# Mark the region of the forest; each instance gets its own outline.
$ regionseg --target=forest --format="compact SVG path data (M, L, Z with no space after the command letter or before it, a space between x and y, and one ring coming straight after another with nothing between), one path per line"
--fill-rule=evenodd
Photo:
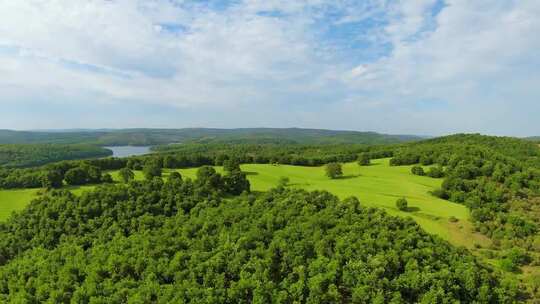
M97 146L80 144L76 145L35 144L0 144L0 166L7 167L28 167L44 165L44 164L66 160L105 157L113 155L111 151Z
M175 143L266 143L311 144L384 144L413 141L422 139L421 137L410 135L391 135L372 132L340 131L313 129L291 128L287 129L269 128L222 129L200 128L186 128L184 129L125 129L42 131L22 131L0 130L0 143L24 144L35 143L76 144L89 144L103 146L120 146L124 145L145 146Z
M234 171L222 176L207 167L201 167L195 180L176 177L165 182L158 178L125 184L104 186L78 197L64 190L52 191L34 201L23 211L0 225L0 300L7 302L30 303L353 303L444 303L448 302L513 303L524 297L515 282L504 278L481 263L469 253L425 232L412 220L389 216L379 209L366 208L355 198L340 200L326 192L309 192L280 187L263 194L249 194L249 184L244 183L240 196L233 194L224 179Z
M534 252L534 260L539 264L540 240L538 233L540 220L540 149L533 144L520 140L508 138L485 137L477 135L461 135L431 140L399 149L391 160L392 165L418 164L427 165L438 165L426 173L431 176L433 170L444 176L441 189L435 192L436 196L466 205L471 211L471 218L477 230L495 240L495 244L509 249L515 246ZM508 265L509 268L514 268L518 265ZM522 261L530 260L523 257Z

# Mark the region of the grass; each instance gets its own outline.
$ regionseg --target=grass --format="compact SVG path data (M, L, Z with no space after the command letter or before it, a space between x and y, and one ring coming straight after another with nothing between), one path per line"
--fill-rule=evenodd
M39 189L22 189L20 190L0 190L0 221L5 219L10 216L12 212L17 211L24 209L31 200L37 196Z

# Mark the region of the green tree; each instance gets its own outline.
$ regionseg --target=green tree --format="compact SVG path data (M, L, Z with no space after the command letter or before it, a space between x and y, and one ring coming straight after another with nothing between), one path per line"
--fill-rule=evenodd
M162 169L158 162L151 160L146 163L143 167L143 173L145 177L145 179L150 180L154 178L155 177L161 177L162 173Z
M129 182L135 178L135 175L133 171L127 167L120 169L118 173L119 175L119 176L124 183L128 183Z
M442 168L438 166L434 166L429 169L427 173L427 176L434 178L440 178L444 176L444 172Z
M164 157L163 162L163 167L166 168L175 168L177 167L177 163L175 158L173 156L169 155L168 155Z
M408 209L408 201L404 198L399 198L396 202L396 206L399 210L403 211L407 211Z
M223 179L224 183L226 192L231 194L238 195L245 191L248 192L250 191L250 182L246 177L245 173L238 170L235 170L228 173Z
M359 166L366 166L370 165L370 156L366 153L361 153L358 157L357 162Z
M87 177L87 182L90 183L97 183L101 182L102 174L102 172L101 168L97 167L98 166L88 165L85 164L81 166L82 169L86 171Z
M238 160L234 158L232 158L230 159L224 160L223 165L224 170L227 172L240 171L240 166Z
M127 162L126 167L132 170L142 170L142 166L140 161L136 159L132 158L129 158Z
M282 188L287 186L290 182L290 181L289 177L283 176L281 177L280 177L278 181L278 185L277 186Z
M325 168L326 176L332 179L335 179L342 176L343 175L342 166L340 163L336 163L334 162L326 165Z
M66 182L70 185L81 185L86 184L88 180L88 176L87 171L82 168L78 167L71 169L66 172L65 177Z
M44 173L41 177L41 179L42 187L47 188L58 188L62 187L63 183L64 176L60 170L49 170Z
M111 175L107 173L101 176L101 182L104 183L113 183L114 181Z
M425 174L424 170L422 166L421 166L416 165L411 168L411 173L415 175L424 176Z
M180 173L176 171L172 172L171 172L169 176L169 180L182 180L182 177Z
M197 179L196 181L198 185L204 186L208 187L212 189L220 189L223 183L221 175L218 174L213 167L209 166L203 166L198 169L197 174Z

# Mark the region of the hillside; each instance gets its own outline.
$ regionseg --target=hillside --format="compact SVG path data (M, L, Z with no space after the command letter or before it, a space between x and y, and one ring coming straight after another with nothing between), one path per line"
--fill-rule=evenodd
M184 142L195 142L206 143L215 142L244 143L272 143L305 144L337 144L341 143L374 144L380 144L406 142L420 139L420 137L408 135L389 135L372 132L340 131L292 128L288 129L265 128L227 129L187 128L185 129L131 129L109 130L84 130L62 131L22 131L0 130L0 144L43 143L55 143L66 144L83 143L106 146L125 145L154 145Z
M53 192L35 201L21 213L0 226L0 302L103 303L274 303L429 303L474 302L509 303L520 300L521 294L517 286L504 281L499 274L482 264L466 250L453 247L439 238L427 234L412 220L389 216L381 210L366 208L355 198L340 200L327 192L275 189L263 194L248 194L232 197L227 184L234 171L222 176L206 168L199 170L196 181L184 180L179 176L164 182L159 179L101 188L78 197L66 192Z
M110 156L112 153L111 151L100 147L89 145L80 144L74 145L44 144L0 144L0 166L9 167L26 167L43 165L48 163L60 161Z

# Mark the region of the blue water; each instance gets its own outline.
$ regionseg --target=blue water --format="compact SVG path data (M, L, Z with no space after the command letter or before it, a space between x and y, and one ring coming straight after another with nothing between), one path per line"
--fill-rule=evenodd
M113 151L113 157L125 157L141 155L147 154L151 153L150 148L150 146L111 146L107 147L103 147L112 151Z

